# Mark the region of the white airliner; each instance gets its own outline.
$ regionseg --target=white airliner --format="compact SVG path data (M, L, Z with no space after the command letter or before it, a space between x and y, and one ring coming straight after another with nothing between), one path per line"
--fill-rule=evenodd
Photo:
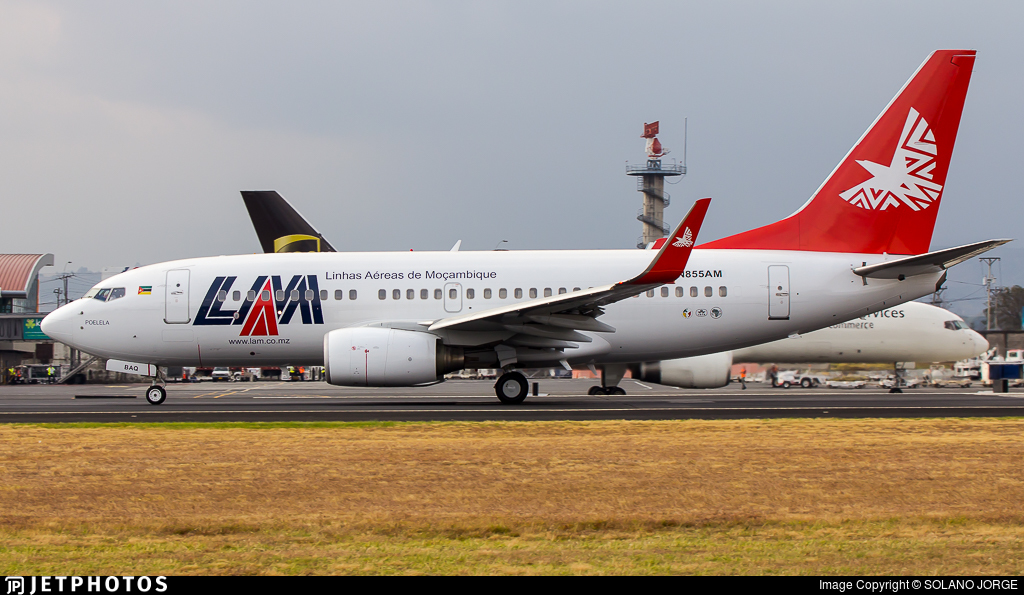
M729 383L732 363L788 363L792 364L821 363L895 364L904 361L927 362L949 362L972 358L988 350L989 344L983 336L969 328L962 318L944 309L920 302L909 302L809 333L732 351L653 363L641 363L631 367L635 379L684 388L717 388ZM625 394L619 387L593 387L590 394Z
M1009 240L993 240L932 252L928 251L976 52L948 50L933 52L801 210L778 222L694 248L710 199L700 199L657 252L638 250L264 254L180 260L138 268L103 281L83 297L44 318L43 332L71 346L112 360L107 367L157 376L146 397L153 405L164 401L158 366L260 366L291 362L324 363L330 384L369 386L415 386L440 382L445 371L499 366L505 370L494 389L504 403L523 402L529 385L517 367L599 367L607 378L620 378L630 363L662 361L738 349L804 333L883 310L933 292L943 282L947 268Z

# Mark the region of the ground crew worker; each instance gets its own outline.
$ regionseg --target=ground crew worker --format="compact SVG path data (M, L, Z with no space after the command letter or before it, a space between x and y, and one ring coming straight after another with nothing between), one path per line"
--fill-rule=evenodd
M55 371L53 367L48 365L47 372L48 384L52 384L54 381L54 375Z
M771 384L773 388L778 386L778 365L773 364L770 370Z
M16 372L14 367L10 367L7 372L6 384L14 384L15 380Z
M745 366L741 368L740 373L740 381L742 386L742 390L746 390L747 386L746 388L745 380L747 372Z

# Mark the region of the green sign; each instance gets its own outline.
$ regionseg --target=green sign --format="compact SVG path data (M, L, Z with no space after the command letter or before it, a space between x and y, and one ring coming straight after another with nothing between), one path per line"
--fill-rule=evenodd
M25 340L50 340L50 337L47 336L42 332L40 324L42 320L41 318L31 318L23 320L23 334L22 338Z

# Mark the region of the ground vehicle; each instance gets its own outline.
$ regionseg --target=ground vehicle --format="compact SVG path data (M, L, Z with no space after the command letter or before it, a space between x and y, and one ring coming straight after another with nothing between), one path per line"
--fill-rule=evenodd
M826 376L794 371L779 371L775 386L788 389L793 386L799 386L803 388L807 388L818 387L827 381Z
M231 381L234 379L232 373L228 367L215 367L211 374L211 378L213 382L220 381Z

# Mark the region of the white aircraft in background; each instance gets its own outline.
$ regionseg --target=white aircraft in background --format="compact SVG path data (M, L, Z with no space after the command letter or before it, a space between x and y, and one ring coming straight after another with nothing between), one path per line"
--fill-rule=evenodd
M600 367L606 377L620 377L631 363L662 361L738 349L804 333L886 309L931 293L944 281L946 269L1009 240L992 240L928 253L928 249L974 61L974 51L934 51L806 204L793 215L767 226L694 247L710 199L699 199L658 252L630 250L578 251L326 253L265 254L188 259L140 267L101 282L82 298L46 316L42 330L56 340L110 360L107 368L156 376L146 400L159 405L167 395L160 383L159 366L260 366L299 361L324 364L331 385L414 386L442 382L445 371L500 366L505 372L494 386L503 403L523 402L529 385L517 367Z
M968 327L962 318L944 309L919 302L907 303L809 333L726 352L631 366L632 377L639 380L684 388L716 388L729 384L732 363L777 363L800 364L823 363L890 364L909 361L922 362L951 362L975 357L989 349L988 341L981 335ZM625 394L602 387L593 387L590 394Z

